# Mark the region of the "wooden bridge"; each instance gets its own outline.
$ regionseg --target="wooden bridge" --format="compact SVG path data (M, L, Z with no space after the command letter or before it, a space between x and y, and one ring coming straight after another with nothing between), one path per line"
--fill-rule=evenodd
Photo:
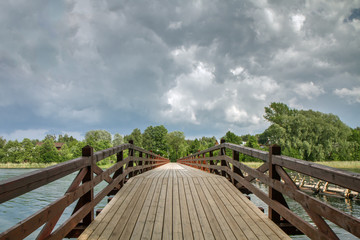
M312 239L339 239L325 220L331 221L357 237L360 237L360 220L329 205L299 190L288 174L289 170L320 179L360 193L360 174L347 172L296 159L283 156L279 147L273 145L268 152L257 150L223 142L219 145L178 160L178 163L169 163L169 160L135 146L131 143L94 153L90 146L84 147L82 157L25 175L0 182L0 204L75 172L79 172L64 195L64 196L0 234L0 239L23 239L35 231L39 231L37 239L59 239L66 238L93 239L289 239L288 234L306 234ZM313 225L299 217L289 208L284 195L298 202L312 219ZM259 210L244 194L252 192L269 205L268 216ZM253 169L240 162L240 153L260 159L264 162L259 168ZM116 154L116 163L108 169L102 170L95 163ZM112 196L111 200L95 219L94 208L105 196ZM71 216L63 222L57 223L65 209L77 201ZM255 180L259 181L269 186L269 194L264 192L251 182ZM107 182L106 186L95 195L93 188L101 182Z

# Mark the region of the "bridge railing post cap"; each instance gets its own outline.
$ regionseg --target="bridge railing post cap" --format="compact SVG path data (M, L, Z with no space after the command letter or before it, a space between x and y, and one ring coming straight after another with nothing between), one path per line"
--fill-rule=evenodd
M226 142L224 138L223 137L220 141L221 144Z
M92 156L93 154L93 148L89 145L87 145L83 147L82 150L82 156L87 157Z
M281 147L279 145L275 144L274 144L270 146L271 151L273 155L281 155Z

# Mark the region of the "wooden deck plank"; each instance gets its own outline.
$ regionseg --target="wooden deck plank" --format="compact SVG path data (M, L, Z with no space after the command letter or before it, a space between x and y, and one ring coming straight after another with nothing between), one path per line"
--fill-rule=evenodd
M173 172L175 171L169 170L169 172L167 184L166 197L165 202L164 223L162 233L162 239L167 240L168 240L172 239L173 233L173 184Z
M166 174L164 177L163 182L162 180L161 190L156 211L154 226L152 235L152 239L161 239L162 237L163 226L164 220L165 206L166 196L168 177L168 169L166 169Z
M132 240L136 240L141 239L141 236L144 228L151 204L153 200L155 193L156 186L157 186L159 181L161 181L161 178L154 178L154 181L150 188L143 206L141 209L141 211L138 219L136 223L132 234L131 237Z
M211 228L214 235L215 239L225 239L225 236L221 228L219 223L216 218L210 205L202 189L204 187L199 184L195 184L195 186L197 189L200 199L202 199L201 204L202 202L203 207ZM194 182L199 182L199 180L195 178Z
M186 197L185 196L185 191L184 180L181 176L181 178L178 178L179 188L179 194L180 200L179 198L180 204L180 211L181 217L182 231L183 239L190 239L190 240L194 239L192 231L190 217L189 210Z
M122 223L125 227L120 237L121 240L130 239L133 231L136 224L142 208L143 208L144 203L150 190L151 186L156 185L152 182L156 182L156 178L150 178L146 184L143 194L141 194L133 210L126 223L124 222Z
M274 237L274 233L281 239L290 239L288 235L283 231L273 222L262 212L253 204L247 204L242 208L252 217L255 215L263 221L257 221L257 223L265 232L270 238ZM224 181L220 183L222 183L225 189L233 194L232 196L236 196L246 202L250 201L240 192L233 188L232 189L232 184L229 182Z
M151 239L152 235L153 228L155 221L156 216L156 212L160 195L161 191L161 187L163 183L164 179L164 175L161 175L157 183L153 197L149 210L144 227L142 234L141 239Z
M221 201L216 191L214 191L210 183L202 178L200 178L200 183L202 184L205 194L207 195L207 199L209 199L209 203L210 203L215 215L219 222L224 234L227 240L228 239L247 239L241 230L242 229L237 229L237 225L233 218L224 205Z
M185 196L187 200L191 225L194 239L204 239L201 228L199 220L195 207L193 198L191 194L190 188L188 180L190 179L188 178L184 178L183 180L184 182Z
M149 181L151 181L151 179L144 179L144 181L143 182L134 195L134 196L130 202L126 204L126 208L124 210L118 211L112 219L112 220L108 225L108 226L100 237L102 239L111 239L109 240L117 239L122 233L126 223L133 211L135 206L139 199L142 193L146 188L148 180Z
M240 192L224 177L179 164L168 164L131 178L78 239L191 239L290 239L287 235Z
M196 178L189 178L189 184L193 198L195 206L195 210L196 209L202 231L205 239L215 239L208 220L205 213L204 209L201 203L201 201L206 201L206 199L200 199L197 189L196 189L194 181L192 181Z
M250 217L249 218L247 214L244 210L243 212L241 206L240 207L239 202L232 198L231 194L225 191L225 193L222 188L218 186L218 181L214 183L213 179L209 179L209 183L215 188L214 189L218 194L221 200L228 210L231 215L233 216L234 220L234 222L238 224L239 228L243 227L242 230L247 239L268 239L264 233L262 231ZM249 227L244 227L244 226L248 226Z
M179 186L177 172L179 171L174 171L172 172L173 176L173 200L172 205L173 213L172 218L173 216L172 222L173 220L173 235L172 237L174 240L183 239L182 234L181 218L180 205L179 198L180 200L179 193Z
M130 181L126 183L124 187L127 186L129 187L129 191L128 194L119 195L118 194L111 200L114 201L114 206L106 208L98 215L100 216L104 216L103 218L93 222L89 227L91 230L92 226L92 225L96 225L97 222L100 225L96 227L89 237L89 238L94 239L99 239L103 232L113 220L112 221L113 216L115 216L123 211L127 208L127 204L131 201L133 197L136 192L141 186L143 179L132 179L134 180L130 182ZM80 238L82 237L81 235Z

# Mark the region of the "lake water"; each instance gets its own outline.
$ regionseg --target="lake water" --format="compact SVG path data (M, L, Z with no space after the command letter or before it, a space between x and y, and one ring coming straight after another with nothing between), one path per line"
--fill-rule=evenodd
M55 200L62 196L65 192L76 175L76 173L74 173L47 185L32 191L17 198L11 200L0 205L0 233L11 227L20 221L26 218ZM318 198L341 210L354 216L360 219L360 201L347 200L339 198L323 196L318 196ZM12 177L28 173L34 170L24 169L0 169L0 181ZM304 219L310 221L311 220L301 206L297 203L289 199L287 199L290 208L297 214ZM358 239L330 222L329 224L338 235L340 239ZM255 196L256 195L250 194L251 199L256 205L265 209L265 213L267 214L267 205ZM59 221L58 225L65 221L71 214L75 204L75 203L67 208ZM102 208L106 205L107 200L105 197L95 209ZM101 183L95 189L95 194L101 190L107 183ZM35 239L40 230L38 230L28 237L27 239ZM293 239L308 239L306 236L300 235L298 236L292 236ZM267 192L267 187L264 185L256 183L264 192Z

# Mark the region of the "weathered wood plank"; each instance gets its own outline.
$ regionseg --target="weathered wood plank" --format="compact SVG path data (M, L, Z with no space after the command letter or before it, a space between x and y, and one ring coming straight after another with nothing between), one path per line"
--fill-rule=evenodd
M181 217L182 231L183 239L190 239L190 240L194 239L192 231L191 223L190 218L189 210L188 206L187 199L185 196L185 189L183 177L182 177L178 179L179 185L179 194L180 200L179 198L180 204Z
M161 167L134 177L117 193L111 202L112 206L106 207L83 234L79 240L88 239L275 239L279 236L274 232L281 231L275 224L273 229L265 222L266 216L262 213L255 214L253 209L247 207L245 201L238 196L243 196L233 185L229 186L230 182L223 177L179 164L168 164ZM92 233L97 232L101 233L96 236ZM106 220L107 224L100 225ZM236 194L230 191L238 191ZM137 184L137 187L131 186ZM119 211L120 207L124 209Z
M202 202L206 201L206 199L200 199L200 197L197 190L195 185L199 185L199 183L197 181L195 184L194 180L197 178L189 178L189 184L192 195L196 210L199 220L202 231L205 239L215 239L208 220L203 207Z

